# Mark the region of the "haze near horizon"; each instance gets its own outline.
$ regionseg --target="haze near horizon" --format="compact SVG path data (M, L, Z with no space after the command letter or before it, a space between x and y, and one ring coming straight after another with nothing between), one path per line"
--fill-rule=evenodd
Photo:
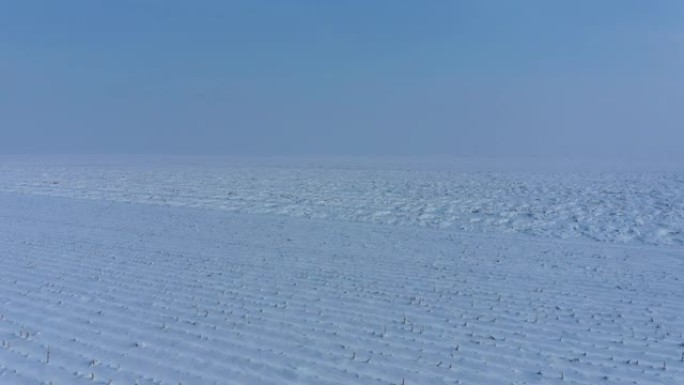
M673 1L604 1L548 2L544 1L370 2L177 1L57 2L30 0L0 4L0 154L178 154L270 156L677 156L681 153L684 91L684 3Z

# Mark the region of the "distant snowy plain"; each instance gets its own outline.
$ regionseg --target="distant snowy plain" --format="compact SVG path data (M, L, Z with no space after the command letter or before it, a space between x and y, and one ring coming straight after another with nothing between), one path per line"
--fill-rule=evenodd
M584 239L615 243L665 245L684 245L684 169L637 165L619 167L601 164L553 164L545 167L544 161L518 163L502 161L437 162L322 160L269 160L255 161L208 159L173 159L142 158L125 161L107 158L97 159L84 158L61 161L6 161L0 165L0 191L103 200L216 209L253 214L269 214L381 224L406 225L482 233L519 233L558 239Z
M676 169L608 168L455 162L268 160L78 158L66 160L2 158L0 170L0 384L628 384L684 384L684 174Z

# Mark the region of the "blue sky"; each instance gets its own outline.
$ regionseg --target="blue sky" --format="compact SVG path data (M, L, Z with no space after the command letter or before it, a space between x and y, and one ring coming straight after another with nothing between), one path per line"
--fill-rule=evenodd
M132 0L42 1L0 1L0 153L143 153L252 155L528 155L677 154L684 140L684 1L485 1L214 1Z

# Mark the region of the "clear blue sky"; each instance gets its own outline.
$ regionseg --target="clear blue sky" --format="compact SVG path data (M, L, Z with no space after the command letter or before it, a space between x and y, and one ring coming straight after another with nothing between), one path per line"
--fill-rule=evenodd
M158 153L252 155L478 155L678 153L684 142L684 1L631 0L529 1L278 1L70 0L60 1L0 1L0 153Z

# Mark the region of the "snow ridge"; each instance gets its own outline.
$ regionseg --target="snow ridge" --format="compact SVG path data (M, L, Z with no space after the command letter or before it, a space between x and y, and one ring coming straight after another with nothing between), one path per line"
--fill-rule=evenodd
M517 236L469 235L449 231L274 216L237 214L223 211L0 193L0 231L3 265L0 275L0 383L15 384L324 384L372 383L377 384L675 384L684 382L684 302L681 291L684 267L681 249L554 242Z

